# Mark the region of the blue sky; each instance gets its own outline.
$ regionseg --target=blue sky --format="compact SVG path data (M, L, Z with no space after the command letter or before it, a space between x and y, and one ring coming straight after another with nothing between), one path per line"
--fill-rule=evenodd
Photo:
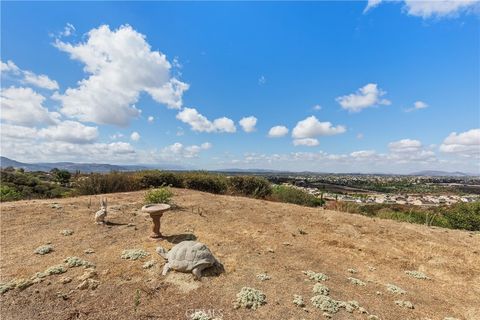
M342 172L391 172L404 173L427 169L480 173L480 36L479 3L470 1L400 2L358 1L354 2L170 3L147 2L49 3L2 2L1 23L2 97L2 155L21 161L62 161L143 164L174 164L191 168L217 169L226 168L253 168Z

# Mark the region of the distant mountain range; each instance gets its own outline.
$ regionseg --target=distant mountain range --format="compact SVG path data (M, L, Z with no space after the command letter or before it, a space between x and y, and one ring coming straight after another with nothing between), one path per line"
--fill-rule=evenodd
M423 171L415 172L408 175L421 176L449 176L456 177L469 176L473 176L475 175L461 172L449 172L443 171L425 170L427 171Z
M114 171L133 171L153 169L172 170L195 170L194 168L181 166L172 164L144 165L116 165L110 164L88 163L59 162L49 163L25 163L13 160L2 156L0 159L0 166L3 168L7 167L22 168L27 171L49 171L55 168L66 170L72 172L79 171L84 173L88 173L92 172L99 173ZM327 173L323 173L307 171L301 172L286 171L269 169L251 169L230 168L226 169L212 170L210 171L236 173L271 173L314 174L329 174ZM407 174L413 176L443 176L460 177L475 176L477 175L460 172L452 172L428 170ZM350 173L350 175L365 175L365 173ZM376 173L376 175L390 175L388 174Z
M26 163L20 162L4 157L0 157L0 166L3 168L8 167L21 168L27 171L49 171L55 168L72 172L78 171L86 173L94 172L98 173L114 171L133 171L151 169L180 170L185 170L185 168L180 166L168 164L151 166L143 165L115 165L109 164L87 163L60 162L52 163Z

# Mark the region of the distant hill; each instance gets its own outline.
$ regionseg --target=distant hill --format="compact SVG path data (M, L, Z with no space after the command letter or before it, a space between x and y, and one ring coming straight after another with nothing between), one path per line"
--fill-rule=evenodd
M0 157L0 166L3 168L8 167L21 168L27 171L49 171L54 168L56 168L73 172L77 171L84 172L93 172L98 173L114 171L133 171L151 169L182 170L185 169L180 166L167 164L154 166L130 165L115 165L109 164L87 163L60 162L52 163L23 163L4 157Z
M451 172L441 171L428 170L424 171L421 171L412 173L409 175L418 176L449 176L458 177L467 176L471 176L472 174L465 173L461 172Z

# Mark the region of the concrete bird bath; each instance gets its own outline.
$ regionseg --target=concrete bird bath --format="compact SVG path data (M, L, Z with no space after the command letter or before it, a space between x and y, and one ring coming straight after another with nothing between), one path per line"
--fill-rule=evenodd
M153 221L152 234L150 237L155 239L162 238L162 235L160 231L160 219L165 211L169 210L170 209L170 205L166 204L148 204L144 206L143 206L141 210L149 214Z

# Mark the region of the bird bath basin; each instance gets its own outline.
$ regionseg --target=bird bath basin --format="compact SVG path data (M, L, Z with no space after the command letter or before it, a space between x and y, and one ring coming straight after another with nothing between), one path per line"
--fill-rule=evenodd
M166 204L148 204L144 206L140 209L144 212L148 213L152 219L153 223L152 232L151 238L157 239L162 237L162 235L160 231L160 219L165 211L169 210L170 209L170 205Z

